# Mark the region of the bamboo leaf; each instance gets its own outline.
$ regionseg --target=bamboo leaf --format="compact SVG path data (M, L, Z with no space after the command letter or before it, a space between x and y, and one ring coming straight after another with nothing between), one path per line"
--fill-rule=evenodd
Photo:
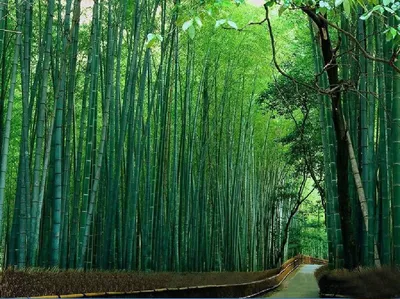
M217 20L215 26L215 28L217 28L226 23L226 19L219 19L221 20Z
M196 25L197 23L198 27L202 27L203 25L201 19L199 17L195 17Z
M351 7L350 0L344 0L343 3L344 10L347 16L350 16L351 12Z
M390 13L393 14L396 12L390 8L386 6L384 6L384 9Z
M345 0L335 0L335 7L337 7L341 5L344 1Z
M193 40L195 36L195 28L192 24L188 29L188 34L190 38L191 39Z
M392 38L393 40L395 38L398 32L397 31L395 28L391 27L389 31L390 31Z
M149 48L153 47L157 40L157 38L155 34L151 33L150 32L147 36L146 47Z
M369 19L372 14L372 11L368 12L367 12L360 16L361 21L362 20L366 20Z
M384 13L384 9L381 5L377 5L371 10L374 11L379 11L380 13Z
M158 39L161 43L163 40L163 38L161 34L156 34L157 41Z
M232 21L228 20L230 21L227 22L229 26L237 30L238 30L238 27L236 23Z
M278 11L278 15L281 16L284 12L285 11L286 11L288 7L286 5L282 5L282 7L281 5Z
M191 20L186 21L182 26L183 31L185 31L189 29L193 24L193 19L189 19Z

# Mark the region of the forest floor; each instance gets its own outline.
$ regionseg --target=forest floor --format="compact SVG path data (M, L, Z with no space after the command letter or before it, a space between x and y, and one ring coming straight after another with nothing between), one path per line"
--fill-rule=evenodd
M316 280L314 276L314 272L321 266L319 265L302 265L299 269L293 272L282 284L277 290L273 292L266 295L266 297L275 298L319 298L319 288Z
M180 273L164 272L154 273L132 272L120 272L92 271L84 272L71 270L69 271L58 271L31 269L18 271L8 270L0 273L0 297L19 297L74 294L101 292L127 292L143 290L152 290L162 288L171 288L210 285L214 285L235 284L249 282L263 279L270 277L278 273L280 269L274 269L258 272L220 272L198 273Z

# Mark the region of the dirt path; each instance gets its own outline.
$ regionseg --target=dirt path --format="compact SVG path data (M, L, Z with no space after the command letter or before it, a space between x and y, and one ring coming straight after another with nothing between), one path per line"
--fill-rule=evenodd
M320 265L302 265L287 278L278 289L278 290L266 295L265 297L276 298L319 298L319 289L316 280L314 276L314 271L320 267Z

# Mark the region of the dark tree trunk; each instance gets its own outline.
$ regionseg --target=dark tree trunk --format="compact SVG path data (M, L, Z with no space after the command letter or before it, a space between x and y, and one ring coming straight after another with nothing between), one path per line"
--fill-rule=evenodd
M356 267L358 263L355 240L351 220L351 211L348 190L348 163L349 159L348 144L341 103L341 97L339 75L335 52L332 46L331 41L329 36L328 25L325 19L316 14L313 10L304 7L303 10L313 21L318 27L320 38L320 45L324 61L324 67L326 70L331 92L332 117L334 124L337 148L336 160L337 170L337 181L338 193L339 209L343 242L344 262L344 267L348 269L352 269Z

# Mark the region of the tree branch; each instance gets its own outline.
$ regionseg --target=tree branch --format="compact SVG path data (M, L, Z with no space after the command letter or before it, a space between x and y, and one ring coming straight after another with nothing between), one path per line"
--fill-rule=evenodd
M328 20L322 16L318 16L320 18L330 26L349 37L356 45L357 47L362 53L366 58L376 62L380 62L386 64L390 66L399 73L400 73L400 68L397 67L394 63L400 51L400 48L393 52L393 54L389 61L379 57L376 57L367 52L367 51L360 43L357 38L347 31L341 28Z

